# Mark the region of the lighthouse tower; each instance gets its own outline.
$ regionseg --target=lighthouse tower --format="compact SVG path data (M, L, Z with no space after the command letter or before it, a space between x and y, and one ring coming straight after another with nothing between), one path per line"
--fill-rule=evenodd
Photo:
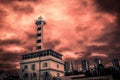
M48 73L52 75L53 78L53 76L57 77L64 76L64 61L62 59L62 54L59 53L54 51L55 50L49 49L47 49L43 50L43 27L45 24L45 22L41 16L39 17L38 18L35 23L37 26L37 39L36 44L37 42L36 50L38 51L26 53L22 55L22 58L20 62L20 74L21 80L45 80L42 78L45 78L45 74ZM47 80L49 80L48 78Z
M36 45L37 43L36 50L38 51L43 49L43 26L46 24L42 17L41 16L37 18L39 19L36 20L37 30L37 38Z

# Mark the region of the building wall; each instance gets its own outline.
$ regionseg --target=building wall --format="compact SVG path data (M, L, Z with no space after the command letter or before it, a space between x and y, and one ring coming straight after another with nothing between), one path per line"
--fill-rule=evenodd
M36 73L37 77L38 80L39 76L38 78L39 74L39 62L33 62L35 63L30 63L22 64L20 67L21 71L20 69L21 75L20 73L22 79L24 74L25 73L29 73L29 80L30 78L30 74L32 73ZM32 70L31 67L32 64L35 64L35 70ZM28 68L24 70L26 71L22 72L21 73L22 70L22 68L23 70L26 64L28 67Z
M51 70L50 73L55 76L59 77L60 76L64 76L64 73L63 73L56 71ZM59 76L57 75L59 72Z
M21 74L21 78L26 71L28 74L29 72L29 77L31 73L36 73L38 77L39 75L39 70L41 70L41 72L45 72L46 71L51 73L53 77L54 76L58 76L57 75L59 72L59 76L64 76L64 62L61 60L51 56L44 56L46 57L35 58L23 60L21 60L20 65L21 63L20 67L21 71L20 69L21 73L20 76ZM26 64L28 67L25 71L25 72L22 72L22 68L23 70ZM35 64L35 70L32 70L31 65L34 64ZM42 64L47 63L47 67L42 66L44 65ZM59 65L58 69L57 66L57 65ZM36 78L39 79L39 77ZM30 77L29 78L30 80Z
M41 59L39 60L39 58L30 59L25 60L21 60L20 65L21 63L21 68L23 68L23 66L28 65L29 67L33 64L37 65L35 67L39 69L39 62L40 61L41 61L40 64L41 62L41 67L40 68L42 69L53 68L59 70L64 71L64 62L63 61L58 59L51 56L48 56L44 57L40 58ZM43 63L48 63L48 67L43 67ZM57 68L57 63L59 66L59 68Z
M52 56L45 56L43 57L42 57L38 58L40 57L28 59L22 60L21 61L20 63L24 64L22 63L28 63L35 62L40 60L41 61L50 59L60 62L64 64L63 60L61 60Z
M64 64L58 63L59 62L50 61L50 68L56 69L57 70L65 72L64 71ZM58 66L60 67L57 67Z

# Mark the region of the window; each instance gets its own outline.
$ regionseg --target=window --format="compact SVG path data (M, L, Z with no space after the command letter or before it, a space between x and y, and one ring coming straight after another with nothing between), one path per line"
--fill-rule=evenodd
M36 73L33 73L33 77L37 77Z
M33 55L35 59L37 56L36 54Z
M25 57L25 56L23 56L22 58L24 61Z
M38 29L37 27L37 30L41 30L40 26Z
M23 69L20 71L24 72L26 70Z
M37 43L40 43L41 41L41 39L39 39L38 38Z
M35 70L35 64L32 64L31 67L32 70Z
M59 64L57 64L57 68L59 68Z
M37 49L41 49L41 46L37 46Z
M47 71L42 74L47 75L49 74L49 73Z
M24 78L28 78L29 77L28 73L25 73L24 76Z
M27 59L26 55L25 57L24 55L24 59Z
M26 65L25 64L24 69L27 69L29 67Z
M29 55L27 55L28 60L30 58L32 57Z
M45 54L48 56L49 54L50 53Z
M38 32L37 37L42 35L40 34L42 33L39 33Z
M57 77L61 76L59 75L61 74L57 73Z
M33 58L33 54L32 53L31 58Z
M43 63L43 67L47 67L49 65L47 63Z

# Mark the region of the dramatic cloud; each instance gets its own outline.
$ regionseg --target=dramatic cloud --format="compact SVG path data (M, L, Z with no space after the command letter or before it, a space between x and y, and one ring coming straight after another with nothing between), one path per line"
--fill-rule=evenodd
M62 54L63 54L63 59L66 60L70 58L71 59L75 60L76 64L79 64L81 60L85 59L90 61L90 64L93 65L92 62L93 58L97 57L103 59L103 63L106 64L110 63L113 58L119 58L120 39L119 34L120 36L120 28L119 30L120 22L120 9L119 0L58 0L6 0L0 0L0 54L0 69L2 69L6 70L19 68L19 62L22 54L24 54L30 51L30 49L35 48L36 46L36 28L35 21L40 14L45 19L46 23L45 27L44 28L44 47L45 49L50 48Z
M0 53L1 51L0 56L0 68L3 70L15 70L16 69L18 65L17 62L19 62L21 58L21 56L20 58L22 51L21 53L14 50L14 52L10 51L5 51L4 49L0 48Z

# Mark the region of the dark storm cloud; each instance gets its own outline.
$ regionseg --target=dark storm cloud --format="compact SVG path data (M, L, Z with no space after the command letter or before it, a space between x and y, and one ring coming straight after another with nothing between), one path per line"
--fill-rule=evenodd
M15 52L11 51L7 51L3 48L0 48L0 61L3 61L4 63L8 62L14 62L19 61L23 52L16 52L18 51ZM5 61L6 62L4 62L4 61Z
M6 15L7 17L7 13L4 9L0 8L0 20L1 22Z
M27 45L22 46L29 51L28 52L34 49L35 51L35 46L37 45L31 44Z
M77 42L76 40L77 44L81 45L85 42L82 40L77 40Z
M16 1L14 0L0 0L0 4L10 4Z
M60 40L52 40L52 42L49 38L47 42L45 42L44 46L45 44L45 48L55 49L55 47L59 45L61 43Z
M27 13L32 13L34 10L34 8L29 4L25 5L14 5L12 9L13 9L14 12L19 12L29 14Z
M35 38L36 40L36 34L27 32L24 33L28 35L27 36L26 39L28 39L22 42L23 44L22 43L23 48L27 49L29 51L35 48L36 44Z
M95 46L89 46L87 47L88 51L93 52L106 52L110 50L111 49L107 46L99 46L93 45Z
M1 46L6 45L11 45L15 44L18 45L22 44L20 40L18 39L7 39L5 40L0 40L0 44Z
M3 4L1 5L8 7L6 8L11 8L14 12L25 13L25 14L32 13L34 12L34 8L30 5L32 4L27 3L29 2L38 3L42 1L40 0L0 0L0 4ZM19 3L18 4L18 2L19 2ZM19 4L20 3L22 4Z
M108 12L112 14L116 14L117 16L117 22L120 26L120 0L95 0L95 2L98 8L98 10L105 12Z
M76 53L79 57L80 55L78 54L82 53L81 54L83 58L87 56L90 56L91 54L91 52L90 51L86 51L86 52L75 52L75 55Z
M8 51L3 50L5 49L0 49L1 50L3 51L1 52L0 53L0 70L7 70L12 69L10 70L14 69L16 69L14 68L18 65L14 63L18 62L21 58L21 56L22 54L17 52L13 52L15 53Z
M33 39L37 38L37 35L33 33L28 33L27 35L28 39Z
M97 5L97 10L98 12L107 13L111 13L109 14L118 16L116 18L115 24L117 25L110 24L110 23L106 25L106 27L107 28L103 29L103 34L102 34L96 38L93 42L100 43L104 43L107 45L95 45L87 46L87 50L86 51L101 53L104 53L109 56L107 57L110 59L117 58L119 58L120 56L119 57L120 49L119 51L120 47L120 36L119 38L120 34L120 4L119 6L120 0L94 0L95 2L96 7ZM96 17L96 19L100 19L102 17ZM79 30L78 28L77 30ZM111 60L107 60L109 61Z
M71 47L62 47L56 51L60 52L69 51L72 51Z
M17 53L14 53L9 51L4 51L2 53L0 53L0 55L1 57L0 58L1 61L3 61L5 64L6 62L11 62L12 63L12 62L16 62L19 61L21 57L21 54L17 52ZM5 62L4 61L5 61Z
M79 32L84 31L88 29L88 27L80 27L81 25L77 26L75 28L76 33L81 33Z
M98 11L102 12L106 12L117 15L117 19L116 22L117 26L115 27L114 28L115 32L113 32L113 35L116 35L114 41L116 38L116 40L120 40L118 36L120 33L120 0L94 0L97 6ZM117 38L118 38L119 39L117 39Z
M120 39L119 34L120 36L120 31L119 30L117 31L112 32L108 33L107 33L103 35L94 41L99 42L107 42L108 45L115 45L115 43L119 43L118 44L120 43Z
M120 13L120 0L95 0L95 2L97 5L99 10L112 13L117 13L117 15L119 11Z
M82 5L85 7L89 6L87 5L89 4L85 1L82 1Z
M16 2L41 2L43 0L0 0L0 3L3 4L8 4L6 5L12 4Z
M3 28L4 26L4 24L3 24L5 20L6 15L7 17L7 12L3 9L0 8L0 28Z
M0 52L3 52L5 50L2 48L0 48Z
M0 69L6 71L7 70L11 70L9 69L14 70L15 68L14 67L18 66L16 64L8 63L3 63L5 62L1 63L0 61Z
M98 45L99 46L95 45L93 46L89 46L88 45L87 50L91 52L95 52L99 54L103 53L107 55L108 57L107 61L106 59L105 61L105 57L101 57L99 55L99 57L104 60L103 63L106 64L112 61L112 59L116 58L120 58L120 54L119 56L120 52L120 45L119 47L120 43L120 36L119 38L120 32L118 31L112 31L114 32L106 33L97 39L96 38L95 42L106 43L106 45L100 45L102 46ZM95 58L95 56L91 57L89 58Z
M103 46L98 48L99 50L97 51L102 50L103 52L107 52L108 50L108 53L113 53L113 54L116 53L120 53L120 49L119 51L120 45L119 47L120 43L120 39L119 34L120 36L120 32L119 28L111 32L107 33L106 32L103 36L102 34L101 37L100 37L94 41L96 42L100 43L98 42L106 43L106 46ZM94 47L96 46L91 46L91 49L93 49L93 47L96 48ZM116 26L115 28L117 28ZM89 49L90 49L90 48L89 47ZM112 49L112 52L111 51Z
M113 52L115 53L110 53L109 55L110 59L119 58L120 60L120 53L115 52L117 53ZM120 51L120 50L119 49L119 51ZM114 56L113 57L113 55L114 55Z
M27 1L32 2L37 2L42 0L17 0L20 1L24 1L22 2L26 1L25 2Z

